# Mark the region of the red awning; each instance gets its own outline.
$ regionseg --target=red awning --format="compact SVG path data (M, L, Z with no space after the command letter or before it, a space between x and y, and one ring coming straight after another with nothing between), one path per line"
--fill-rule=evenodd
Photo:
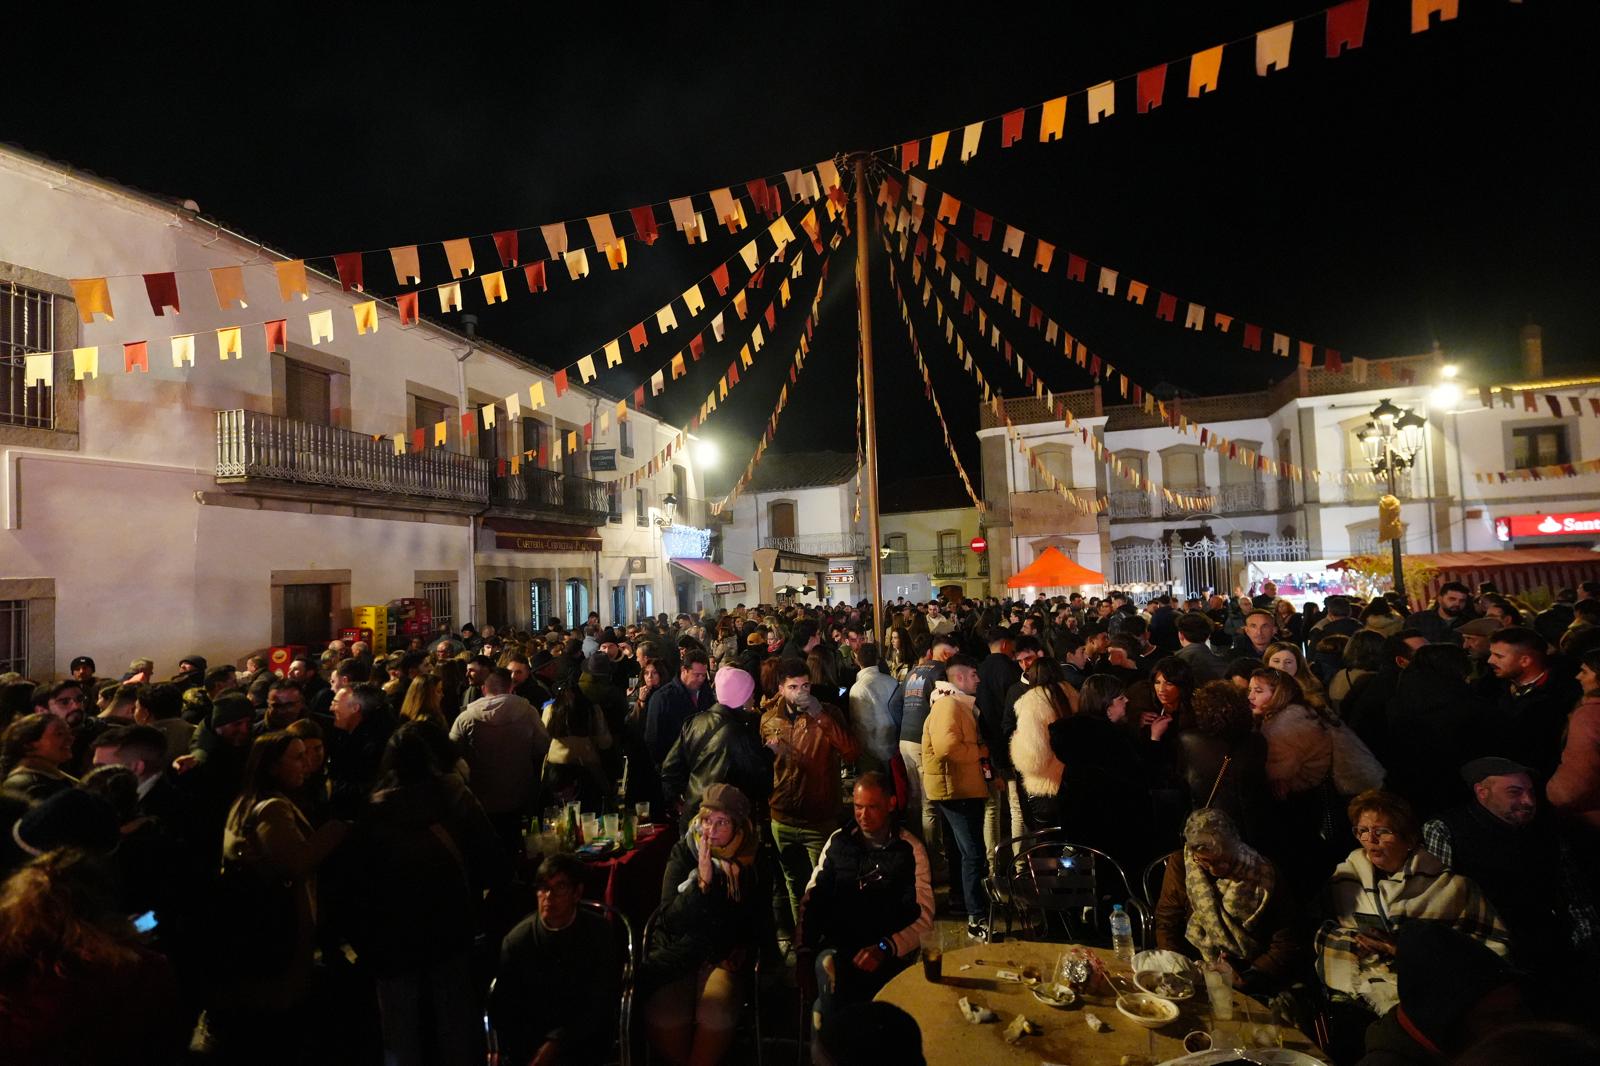
M684 558L670 558L670 563L712 584L715 592L746 592L746 582L736 574L709 560Z

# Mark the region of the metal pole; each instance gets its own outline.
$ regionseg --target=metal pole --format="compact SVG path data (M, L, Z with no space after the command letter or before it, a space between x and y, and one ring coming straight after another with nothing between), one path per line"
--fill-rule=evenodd
M851 158L854 173L857 243L856 273L862 364L862 380L864 415L866 492L868 505L869 563L873 612L871 630L873 642L881 648L884 619L882 596L882 567L877 468L877 447L869 263L871 214L867 200L866 167L869 153L857 152Z
M1394 588L1401 596L1408 611L1410 606L1404 583L1402 557L1402 536L1396 536L1392 542L1392 561ZM1394 454L1391 446L1392 436L1384 437L1388 491L1389 495L1395 498L1398 504L1396 467Z

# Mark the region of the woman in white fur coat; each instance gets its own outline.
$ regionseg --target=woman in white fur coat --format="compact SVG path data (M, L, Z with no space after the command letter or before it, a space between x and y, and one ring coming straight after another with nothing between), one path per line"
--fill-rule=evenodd
M1051 749L1049 730L1050 724L1077 713L1078 691L1067 681L1059 663L1042 657L1030 667L1024 677L1029 687L1014 703L1015 721L1009 748L1013 765L1019 774L1024 800L1023 811L1032 830L1059 825L1057 798L1064 766Z

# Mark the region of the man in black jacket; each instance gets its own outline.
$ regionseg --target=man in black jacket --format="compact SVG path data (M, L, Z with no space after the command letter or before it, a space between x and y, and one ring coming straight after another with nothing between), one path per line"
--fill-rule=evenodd
M692 649L684 653L679 676L652 694L647 707L644 738L652 759L658 767L662 765L686 722L712 705L716 697L708 683L710 671L709 658L704 651Z
M1427 609L1415 612L1408 616L1405 621L1406 628L1418 630L1430 643L1443 642L1460 644L1461 638L1455 629L1470 617L1465 611L1471 591L1461 582L1449 581L1441 585L1434 604Z
M881 773L869 772L857 779L853 794L854 823L833 833L824 846L803 898L798 942L816 954L817 1000L813 1022L817 1031L834 1009L849 1003L869 1001L885 983L915 958L921 937L933 928L933 896L926 854L918 838L898 826L893 815L893 787Z
M1005 793L1005 783L1013 777L1004 725L1006 693L1022 678L1022 671L1015 660L1014 639L1009 629L997 628L988 634L989 656L979 665L976 703L979 719L979 731L988 749L991 763L1002 785L1001 793L991 792L986 801L984 846L993 861L995 846L1008 840L1013 834L1010 798Z
M1580 694L1574 682L1551 672L1547 644L1534 630L1507 626L1490 637L1489 665L1500 684L1490 732L1500 738L1499 750L1526 765L1547 781L1559 762L1567 718Z
M760 739L757 717L749 712L755 691L755 681L747 672L728 665L719 670L714 681L718 701L686 723L662 765L662 786L665 799L690 817L699 809L701 799L712 784L734 785L749 800L756 813L757 824L766 819L766 806L772 790L773 755Z

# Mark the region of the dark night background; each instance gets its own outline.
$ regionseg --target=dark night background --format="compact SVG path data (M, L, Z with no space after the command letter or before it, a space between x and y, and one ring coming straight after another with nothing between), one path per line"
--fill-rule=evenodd
M1116 116L1090 128L1073 98L1064 144L1038 145L1036 110L1020 145L1001 151L996 123L972 164L959 164L960 127L1320 11L1319 3L1059 3L1024 12L996 4L946 9L910 4L623 8L543 5L483 12L466 5L275 8L177 18L145 9L128 21L53 27L65 49L7 58L9 84L29 87L30 105L10 97L0 140L159 195L196 200L204 213L278 249L305 256L430 241L612 211L626 234L626 209L952 128L957 131L933 184L1059 245L1050 278L1010 264L1030 299L1143 382L1199 393L1258 387L1288 372L1285 360L1240 351L1236 338L1187 333L1142 310L1060 281L1068 248L1186 298L1361 357L1418 353L1437 343L1484 372L1468 382L1515 379L1517 330L1529 317L1543 325L1548 373L1597 370L1597 113L1592 68L1600 4L1463 0L1459 20L1412 37L1405 0L1373 0L1363 49L1325 60L1321 16L1297 25L1290 69L1258 79L1250 39L1228 49L1217 94L1187 101L1187 62L1170 68L1164 106L1136 116L1131 84L1119 88ZM468 300L482 334L547 365L563 366L653 311L748 240L746 234L688 248L667 222L654 249L630 243L630 268L567 284L487 310ZM853 449L855 338L852 240L835 258L817 346L776 437L779 450ZM950 471L888 293L881 248L874 251L884 478ZM785 375L801 316L790 313L750 377L702 431L724 446L724 472L743 467ZM942 404L975 474L977 417L970 382L924 334ZM737 350L735 342L695 366L694 387L669 388L654 409L681 423ZM656 339L600 383L627 392L671 353ZM1037 343L1023 351L1054 388L1082 388L1087 379ZM810 251L797 297L808 299L816 261ZM388 278L387 256L368 258L368 277Z

